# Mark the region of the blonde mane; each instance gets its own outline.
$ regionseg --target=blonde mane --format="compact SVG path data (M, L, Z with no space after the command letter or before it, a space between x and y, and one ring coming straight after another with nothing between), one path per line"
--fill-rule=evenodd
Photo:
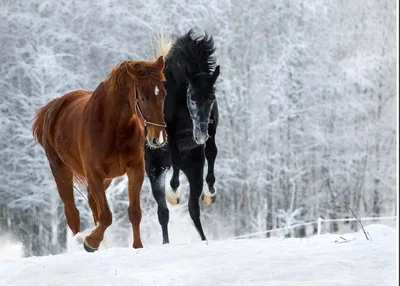
M159 32L157 35L156 44L154 48L156 57L161 56L163 56L165 60L169 52L172 46L172 41L170 37L167 33Z

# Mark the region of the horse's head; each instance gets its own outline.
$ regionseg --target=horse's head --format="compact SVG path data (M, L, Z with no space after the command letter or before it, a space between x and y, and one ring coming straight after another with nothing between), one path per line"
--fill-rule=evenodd
M195 74L190 73L186 68L185 71L185 76L188 82L187 101L187 105L193 125L193 138L197 144L204 144L207 140L209 136L208 133L208 126L213 105L215 101L215 89L214 85L220 73L220 69L218 65L212 74L202 72Z
M152 148L159 148L166 144L167 140L167 134L165 128L164 113L163 115L164 102L166 95L166 91L163 85L165 78L163 73L164 63L163 57L161 56L154 62L145 62L141 61L137 62L130 62L127 66L127 72L132 75L135 80L133 88L134 92L132 98L130 98L130 104L133 111L143 123L145 127L147 144Z

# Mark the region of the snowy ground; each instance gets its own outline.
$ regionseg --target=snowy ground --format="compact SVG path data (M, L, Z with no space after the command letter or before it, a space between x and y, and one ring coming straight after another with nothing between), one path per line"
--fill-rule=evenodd
M362 233L353 233L337 235L324 235L303 239L282 239L274 238L266 239L211 241L207 244L202 242L151 246L140 250L128 248L101 248L97 253L87 253L82 249L60 255L41 257L19 258L10 258L0 257L0 285L145 285L364 285L397 285L397 260L398 242L396 230L387 226L374 224L366 227L373 241L367 241Z

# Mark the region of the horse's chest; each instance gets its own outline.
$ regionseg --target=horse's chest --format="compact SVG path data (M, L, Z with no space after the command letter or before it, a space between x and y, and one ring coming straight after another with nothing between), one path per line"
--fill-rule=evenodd
M116 145L115 152L120 156L127 158L134 157L138 154L144 152L144 136L137 136L133 137L129 136L130 137L117 137L116 140Z
M144 132L142 128L136 124L130 124L126 126L122 126L117 129L115 140L115 150L119 153L126 155L132 154L140 151L142 146L144 143Z
M193 131L191 130L188 131L182 132L177 133L175 137L176 144L180 152L181 152L193 149L199 146L198 145L194 140L193 137Z
M182 120L178 122L177 126L177 130L175 136L175 141L178 148L180 152L186 151L194 148L198 146L194 140L193 137L193 126L191 121L190 119L188 120Z
M120 147L113 150L108 154L107 158L103 167L105 173L108 178L112 178L126 174L126 168L138 164L142 160L144 160L144 146L142 143L141 145L128 143L124 143Z

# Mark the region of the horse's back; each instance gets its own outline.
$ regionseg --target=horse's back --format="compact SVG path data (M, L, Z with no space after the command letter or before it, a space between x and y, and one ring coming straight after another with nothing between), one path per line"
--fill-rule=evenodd
M77 90L66 94L60 97L55 98L50 101L45 105L38 109L36 113L35 119L32 127L33 135L42 146L47 141L52 141L55 130L58 126L57 126L61 120L63 116L72 112L75 116L78 108L79 112L81 108L87 101L91 92L82 90Z
M54 121L54 128L52 131L56 133L67 133L73 129L78 125L82 117L84 108L90 97L91 92L82 90L77 90L68 93L57 99L51 108L48 112L49 119Z
M59 150L68 149L75 147L77 144L77 139L80 138L81 128L82 130L83 115L86 104L90 98L91 91L80 90L76 90L68 93L63 96L59 98L59 102L55 108L59 108L58 112L54 115L57 116L54 126L53 130L54 134L54 147Z

